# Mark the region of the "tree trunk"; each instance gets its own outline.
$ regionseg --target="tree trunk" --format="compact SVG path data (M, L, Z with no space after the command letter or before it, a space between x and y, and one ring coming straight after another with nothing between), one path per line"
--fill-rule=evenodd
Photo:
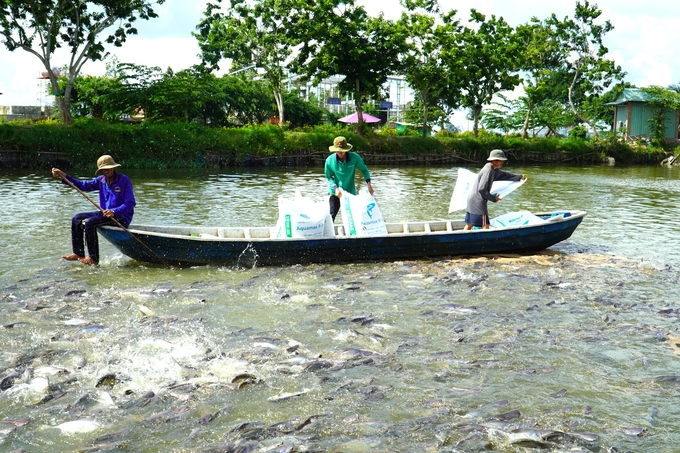
M72 119L69 108L64 97L57 97L57 106L60 112L61 119L63 124L68 125L72 124Z
M562 138L562 135L557 132L551 125L547 126L548 130L548 134L545 135L547 136L545 137L554 135L555 137Z
M69 75L67 84L63 93L60 91L58 79L53 70L49 66L47 61L45 65L53 92L55 97L55 101L61 117L62 124L67 125L72 124L72 118L70 110L70 97L73 84L75 77L74 75Z
M68 125L72 125L72 116L70 110L70 104L71 94L73 83L75 76L73 76L73 81L70 76L63 93L59 92L58 84L55 77L55 84L57 87L54 91L63 124Z
M423 124L422 137L426 137L427 133L428 117L428 109L427 94L427 90L423 90L425 91L421 91L421 95L423 108L424 112L423 113Z
M361 101L360 88L360 83L358 79L355 80L355 106L357 113L358 120L357 127L357 134L363 137L365 133L364 128L365 128L365 124L363 116L363 110Z
M572 92L575 85L577 79L580 74L580 70L577 66L576 72L573 79L571 84L568 89L568 101L571 109L578 118L582 121L586 123L592 128L594 136L598 139L599 135L593 122L586 118L579 112L576 109L573 103L572 98Z
M531 112L532 114L533 107L530 101L528 101L527 104L528 107L523 126L521 135L522 139L527 140L528 138L528 128Z
M285 124L285 118L283 98L282 91L280 87L274 87L273 91L274 97L276 102L279 115L279 126L283 128Z
M478 137L479 127L479 121L481 113L482 107L483 106L475 106L472 108L473 116L473 133L474 137Z

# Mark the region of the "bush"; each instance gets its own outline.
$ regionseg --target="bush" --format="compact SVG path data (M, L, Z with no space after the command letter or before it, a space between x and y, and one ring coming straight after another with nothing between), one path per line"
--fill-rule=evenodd
M618 162L629 163L661 162L665 156L664 149L645 143L639 146L626 143L614 135L595 140L572 137L564 139L554 137L522 139L514 136L505 137L484 131L476 138L469 132L457 134L441 133L433 137L411 136L397 136L388 131L369 132L365 137L357 135L351 125L336 126L328 124L312 127L308 126L288 131L273 125L250 125L239 128L209 128L198 123L138 124L107 123L91 119L77 119L71 127L47 121L37 123L15 122L0 123L0 149L25 152L26 161L35 166L42 165L41 153L58 153L67 155L72 167L90 168L101 154L110 154L130 168L178 168L258 163L264 162L257 157L276 157L294 154L326 154L335 136L344 135L357 152L379 154L447 154L482 163L492 149L512 150L512 155L521 160L526 154L563 152L573 156L615 157Z
M445 147L443 143L431 137L412 136L380 135L371 136L367 150L372 153L381 154L406 154L429 153L440 153L445 151Z
M588 129L585 126L579 125L572 127L568 134L568 137L572 139L586 139L588 133Z

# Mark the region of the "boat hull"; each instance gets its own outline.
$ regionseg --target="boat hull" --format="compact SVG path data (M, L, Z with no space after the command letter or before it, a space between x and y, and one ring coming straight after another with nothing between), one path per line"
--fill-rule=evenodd
M99 233L125 255L137 261L159 264L183 266L206 265L251 266L270 266L317 263L353 262L429 258L433 257L509 253L526 254L543 250L570 237L585 215L585 211L561 211L560 219L539 224L495 229L463 231L461 221L416 222L403 225L402 231L379 236L353 237L272 239L259 237L231 238L201 233L205 231L214 232L216 228L168 227L132 225L127 232L117 227L108 226L99 228ZM430 226L440 227L444 223L447 230L439 231L428 231ZM550 219L550 214L542 214L546 218ZM388 230L395 230L395 223ZM427 231L410 231L416 229Z

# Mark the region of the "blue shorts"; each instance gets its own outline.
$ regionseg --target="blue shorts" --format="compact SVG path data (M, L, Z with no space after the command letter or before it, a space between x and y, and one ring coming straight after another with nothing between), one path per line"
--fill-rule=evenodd
M471 214L468 212L466 212L465 221L466 224L469 224L475 226L479 226L488 225L489 223L489 219L487 215L477 215Z

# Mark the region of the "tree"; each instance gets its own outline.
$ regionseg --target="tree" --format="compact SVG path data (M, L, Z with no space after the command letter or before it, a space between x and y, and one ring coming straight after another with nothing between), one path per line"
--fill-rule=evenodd
M430 132L432 128L428 124L435 124L439 123L441 125L449 115L444 111L435 105L430 105L427 107L428 111L424 111L425 107L420 98L420 95L416 92L413 100L404 112L404 118L406 122L422 125L426 128L425 133ZM423 122L423 118L428 118L428 122Z
M119 89L112 92L107 96L107 106L112 115L134 114L142 110L147 118L153 118L155 115L151 92L155 84L161 81L164 76L160 67L151 67L126 63L116 65L116 77L119 81L121 85Z
M477 137L480 117L483 106L490 104L494 95L502 91L510 91L520 84L520 79L518 73L522 47L516 38L512 27L507 24L503 18L497 18L493 14L488 21L485 16L472 8L470 21L478 25L476 29L465 27L461 35L461 51L456 49L452 61L465 70L465 75L462 101L462 105L470 109L473 122L473 134Z
M289 123L291 127L312 126L320 124L324 121L326 112L324 108L319 107L314 103L307 101L300 96L300 92L296 89L285 94L285 104Z
M498 94L499 101L496 101L491 104L491 108L485 110L484 116L480 119L485 129L496 130L500 130L505 134L522 129L525 122L527 106L526 103L526 98L511 100L506 96L502 94Z
M206 125L217 126L240 125L267 121L275 112L275 103L267 82L250 80L243 73L233 76L226 75L219 78L199 66L176 72L169 69L163 73L160 68L129 64L118 64L115 71L116 75L111 79L116 81L115 87L103 96L106 118L118 118L123 114L133 114L142 110L147 120L151 122L189 122L198 121ZM76 79L78 88L80 79Z
M198 67L176 72L166 71L161 78L148 89L146 96L148 102L146 108L150 110L145 115L147 119L157 122L187 122L198 121L204 124L212 123L216 118L218 122L224 122L219 106L224 94L218 87L217 79L213 74L204 72Z
M613 61L603 58L609 51L603 44L603 37L614 28L608 20L601 24L595 22L602 15L596 4L591 5L588 0L582 3L577 1L573 19L566 18L559 20L554 13L545 23L550 27L560 43L563 65L570 77L570 83L568 89L568 102L574 114L583 122L590 126L595 136L599 136L594 120L587 113L587 106L602 93L615 81L621 81L626 74ZM575 100L576 95L587 101L584 106L579 106Z
M404 43L404 36L392 21L384 19L382 15L378 17L369 17L363 7L356 6L354 0L319 0L315 2L308 2L304 0L290 0L296 7L291 9L290 22L291 36L299 47L299 52L292 65L295 71L306 76L318 84L324 79L334 75L344 76L338 85L341 92L352 92L358 117L358 134L364 135L363 103L372 98L378 99L383 86L387 81L388 76L399 71L399 53Z
M106 57L104 42L98 37L102 32L117 24L114 30L105 39L106 43L119 47L125 42L128 35L138 33L132 22L139 18L147 20L157 16L152 9L152 3L162 4L166 0L129 0L123 1L101 0L35 0L9 1L0 2L0 32L8 50L23 49L39 58L45 69L56 98L57 105L63 124L70 124L72 119L70 110L72 85L85 63L90 60L101 60ZM58 76L53 69L52 58L57 48L70 47L70 59L67 65L67 80L63 92L59 89Z
M115 78L88 75L83 77L79 76L74 81L71 94L71 109L73 116L78 117L90 116L99 119L118 119L123 112L117 112L113 113L109 107L109 97L113 94L122 89L122 85L119 79ZM66 77L59 77L60 90L64 90L67 83Z
M275 0L257 0L250 2L243 0L230 0L226 15L220 11L221 0L217 0L217 4L209 3L204 14L205 18L197 25L198 33L193 33L199 43L204 61L213 67L219 67L219 61L224 58L231 59L233 68L246 68L255 66L264 70L264 75L271 87L279 114L279 123L282 128L285 123L285 112L283 96L283 83L286 73L286 59L293 53L287 35L286 21L289 13L285 1Z
M427 133L430 107L441 103L442 98L447 97L449 104L454 103L451 107L456 108L460 105L459 98L460 88L452 86L461 80L456 67L452 68L445 65L442 56L443 49L447 49L450 55L458 44L456 40L460 29L459 22L454 18L457 11L453 10L447 14L440 16L441 22L436 24L434 15L411 12L402 14L398 26L407 38L405 47L401 55L406 82L417 91L421 115L417 122L423 124L422 133L424 137Z
M525 115L521 134L524 139L528 138L528 131L534 109L545 102L562 98L562 88L566 96L566 86L554 85L557 80L555 76L563 69L559 41L553 33L551 28L536 18L532 18L531 23L518 26L516 30L516 35L523 48L521 64L524 87L524 93L523 100L526 106Z
M540 130L547 129L545 136L552 136L561 137L559 130L577 124L576 118L569 106L567 102L561 102L550 99L546 99L534 107L534 111L531 124L535 128Z

